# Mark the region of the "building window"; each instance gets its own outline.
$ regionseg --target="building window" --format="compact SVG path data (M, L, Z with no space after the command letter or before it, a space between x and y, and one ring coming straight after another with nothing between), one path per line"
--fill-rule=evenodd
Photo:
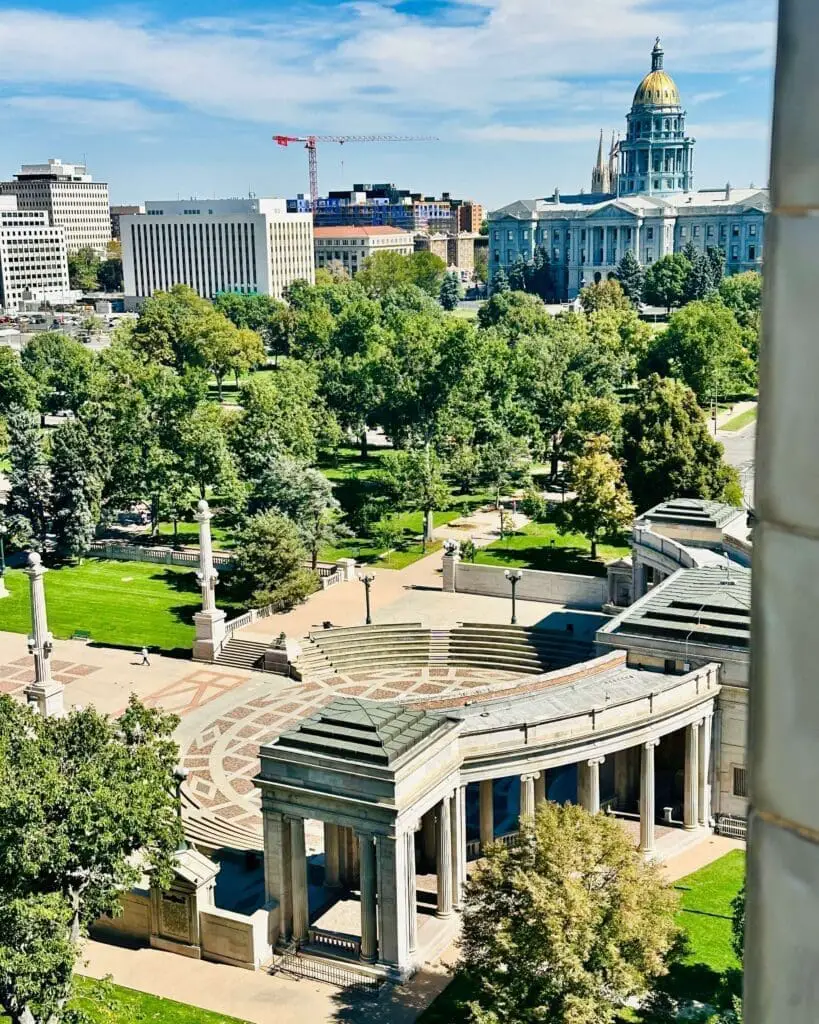
M733 795L739 797L747 798L748 794L747 787L747 769L744 767L733 766Z
M706 231L707 236L708 238L712 238L714 233L714 226L712 225L708 225Z
M699 225L695 225L693 228L693 236L695 237L699 237L700 231Z
M654 236L654 228L652 227L648 227L647 230L647 234L646 236L648 240L653 240Z
M735 237L739 237L740 231L740 229L738 225L734 224L733 226L732 224L732 236Z
M500 232L496 230L493 234L494 234L494 239L495 241L499 241Z
M754 245L750 245L748 251L748 259L752 261L756 259L756 248Z
M731 248L731 260L738 260L738 246L734 245Z
M514 237L513 230L512 232L511 230L507 232L507 241L512 241Z
M655 179L653 185L654 188L657 189L659 188L659 181Z
M756 235L756 226L755 224L751 224L750 226L749 224L749 233L752 237Z
M680 237L685 239L686 235L686 227L681 225L680 230Z

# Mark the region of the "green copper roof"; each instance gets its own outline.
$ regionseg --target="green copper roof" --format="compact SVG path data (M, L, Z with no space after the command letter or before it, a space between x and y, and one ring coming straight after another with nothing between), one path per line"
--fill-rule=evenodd
M719 528L741 515L743 510L720 502L693 498L680 498L669 500L658 505L649 510L640 517L651 522L664 522L678 524L687 524L709 528Z
M307 752L381 765L390 765L420 741L445 725L445 719L397 704L362 700L355 698L338 698L299 724L296 729L281 734L275 744Z

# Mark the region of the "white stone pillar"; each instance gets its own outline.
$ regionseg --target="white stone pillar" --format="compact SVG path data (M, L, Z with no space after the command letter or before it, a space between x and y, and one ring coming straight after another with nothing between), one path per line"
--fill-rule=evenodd
M451 832L452 840L452 853L451 851L453 900L456 909L460 909L462 902L464 886L466 882L466 786L458 786L454 792L452 812L453 816Z
M196 576L201 588L202 610L194 615L195 637L193 652L193 660L211 662L219 655L225 636L225 612L216 607L215 596L215 587L219 578L214 568L213 561L211 530L212 515L207 502L203 499L198 504L194 517L199 525L199 569Z
M685 730L685 759L684 782L684 828L691 831L697 827L698 768L699 760L698 746L699 728L699 721L687 726Z
M640 813L640 848L643 853L650 853L654 851L655 833L655 775L654 752L659 740L655 739L644 743L641 747Z
M538 773L528 773L520 775L520 818L528 817L533 818L535 810L535 780Z
M442 588L444 592L453 593L457 591L457 579L458 567L460 560L460 546L457 540L448 540L444 542L444 552L442 560Z
M536 806L547 801L548 797L547 774L547 769L543 769L536 774L535 783L535 800Z
M479 817L480 843L481 849L485 849L494 839L493 787L493 779L480 780L479 787Z
M293 938L298 943L306 942L308 937L309 915L307 873L305 839L305 823L303 818L291 818L290 823L292 884L293 916Z
M48 629L43 577L46 571L39 553L31 552L28 558L26 572L29 577L32 632L28 638L28 649L34 660L35 680L24 688L28 703L36 706L42 716L61 716L64 712L63 694L64 686L52 679L50 657L53 647L53 637Z
M269 939L272 945L280 939L289 940L292 935L292 926L293 922L292 903L291 841L290 822L282 814L263 809L263 827L265 890L266 901L275 900L278 905L278 922L274 921L272 916Z
M396 837L377 836L375 842L377 873L378 957L381 962L403 969L409 967L408 952L408 915L406 849L405 837L401 835Z
M407 919L408 941L408 951L412 954L417 948L417 903L416 880L415 847L415 829L410 829L405 835L406 850L405 865L407 881L407 903L408 915Z
M705 716L700 726L700 732L698 750L699 754L698 773L698 820L700 825L708 827L711 823L711 796L710 769L713 715L709 714Z
M582 806L592 814L598 814L600 810L600 792L599 769L605 758L600 757L589 759L579 764L580 797Z
M371 834L358 834L361 884L360 890L361 924L361 959L366 962L374 962L377 958L378 947L377 940L376 874L376 861L374 840Z
M335 824L328 822L324 822L324 845L325 867L325 886L336 889L341 886L339 848L339 827Z
M451 834L452 824L451 804L452 800L451 795L446 795L438 804L436 816L436 832L437 862L436 866L437 882L437 905L436 916L440 918L448 918L452 913L452 838Z

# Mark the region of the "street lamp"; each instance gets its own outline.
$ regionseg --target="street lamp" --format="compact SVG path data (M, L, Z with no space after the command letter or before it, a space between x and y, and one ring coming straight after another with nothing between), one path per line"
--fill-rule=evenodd
M517 583L522 579L522 572L519 570L506 570L504 574L506 578L511 584L512 606L511 624L517 624L516 611L516 589Z
M4 578L6 565L5 562L4 541L8 531L7 527L4 523L0 523L0 579Z
M177 813L180 826L180 839L177 848L178 853L186 851L188 848L184 835L182 816L181 792L183 784L188 777L189 772L183 765L177 765L174 769L173 774L177 804Z
M359 578L364 585L365 589L366 615L365 624L368 625L372 623L370 606L370 587L375 578L375 573L360 575Z

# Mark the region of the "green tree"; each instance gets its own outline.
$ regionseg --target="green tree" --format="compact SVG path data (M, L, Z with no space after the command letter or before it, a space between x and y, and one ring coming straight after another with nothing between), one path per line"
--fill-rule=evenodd
M743 334L732 312L719 300L693 301L670 317L667 329L658 336L643 362L643 374L657 372L662 375L678 377L694 391L700 401L704 402L714 395L736 394L749 386L753 379L754 369L749 355L743 344Z
M146 361L156 361L172 367L181 373L188 367L208 367L208 339L216 324L224 322L225 318L206 300L202 298L188 285L174 285L168 292L158 291L144 302L131 337L134 350Z
M428 250L421 250L413 253L407 258L409 262L409 281L427 294L437 299L439 295L442 282L446 274L447 267L445 260Z
M409 257L393 251L381 251L368 256L356 276L356 282L370 297L379 297L396 286L415 283Z
M85 555L91 543L100 514L100 504L103 487L102 468L87 428L81 420L69 420L56 429L51 438L51 458L53 525L57 552L66 559L78 559Z
M44 444L36 414L18 407L12 407L7 416L7 427L9 439L9 492L5 508L10 540L18 547L42 548L45 544L52 494L51 476Z
M81 942L90 924L103 914L117 913L119 898L149 870L153 883L166 888L172 880L172 856L182 837L172 775L179 751L171 736L179 719L142 705L134 697L118 721L91 708L71 710L65 717L44 717L6 695L0 695L0 899L0 1005L14 1024L59 1024L65 1017L74 966L81 953Z
M536 295L545 303L555 301L555 285L553 268L547 248L543 245L538 245L535 249L532 262L529 266L525 290Z
M631 310L631 304L618 279L612 278L586 286L581 292L579 297L582 308L587 314L601 309L624 310Z
M473 1024L610 1024L617 1008L630 997L644 994L656 978L667 972L667 962L676 953L679 931L674 921L677 898L654 864L646 863L618 822L605 815L591 815L576 805L542 804L534 819L523 819L519 845L509 848L494 843L467 883L462 923L460 971L477 998L468 1005Z
M677 306L684 302L690 266L684 254L676 253L663 256L647 268L644 277L642 298L647 304L662 306L670 313L673 306Z
M726 255L724 250L720 247L708 246L706 250L711 270L711 276L714 288L719 288L724 276Z
M564 455L569 459L579 456L583 451L588 440L597 436L604 435L610 439L614 451L618 451L621 443L623 407L615 396L585 396L569 406L563 446Z
M507 292L511 290L510 282L503 268L498 266L492 274L491 289L492 295Z
M31 339L21 357L23 367L38 386L40 409L44 414L67 410L77 413L83 403L91 396L94 384L93 380L96 358L81 342L57 332L42 332Z
M37 389L35 380L26 371L19 356L12 349L2 346L0 350L0 415L5 415L10 409L17 407L31 410L37 408Z
M69 253L68 258L69 282L71 289L87 292L91 292L99 290L98 276L101 263L100 257L92 247L84 247L75 252Z
M459 278L457 272L453 272L446 274L441 284L439 298L442 307L446 310L450 311L457 308L461 297L462 291Z
M746 906L746 884L744 881L742 887L732 901L732 946L737 957L741 962L744 957Z
M218 493L226 491L233 492L238 484L237 469L228 438L229 429L234 417L213 402L202 402L180 420L171 445L178 458L180 474L198 489L199 498L206 498L208 485Z
M723 501L735 491L738 483L737 471L723 463L723 447L709 433L707 421L692 391L679 381L661 378L656 374L640 382L639 390L623 415L623 453L626 480L638 510L642 512L670 498L692 497Z
M731 310L741 327L758 329L762 294L762 275L755 271L748 271L722 279L719 284L719 294L725 305Z
M237 565L234 575L237 585L257 607L271 605L278 611L286 611L302 601L316 588L315 575L303 567L307 555L295 523L277 512L269 511L258 513L248 518L237 539Z
M411 509L418 509L424 514L423 545L424 551L428 540L432 539L433 517L434 510L444 508L449 500L450 492L445 480L443 461L427 444L424 448L387 452L382 459L379 482L395 503Z
M527 289L527 282L530 272L530 265L523 255L519 253L516 257L509 269L508 276L509 287L514 292L525 292Z
M634 307L639 306L642 300L644 277L643 271L632 249L627 249L617 267L616 275L623 292Z
M621 465L610 452L611 441L605 434L587 439L581 454L572 459L569 469L572 486L576 496L572 501L564 503L560 509L560 524L563 529L580 533L590 541L592 559L597 558L597 543L602 536L616 535L630 525L635 515L635 509L628 492Z
M488 255L484 252L480 251L476 251L474 259L473 280L476 282L486 282L488 279Z
M495 504L500 516L500 536L502 540L505 534L504 510L501 504L503 492L513 486L521 484L526 477L531 463L529 452L525 440L512 435L508 430L501 429L495 432L476 448L478 459L478 480L492 489Z
M535 295L506 289L502 291L495 291L492 295L478 310L478 324L485 328L496 326L507 339L513 340L526 335L536 335L546 332L552 319L541 298Z
M98 272L98 280L100 288L106 292L114 293L122 291L124 284L122 258L110 256L104 260L100 264Z
M689 302L704 299L715 290L712 265L707 253L697 248L690 239L682 251L690 266L685 286L684 301Z

